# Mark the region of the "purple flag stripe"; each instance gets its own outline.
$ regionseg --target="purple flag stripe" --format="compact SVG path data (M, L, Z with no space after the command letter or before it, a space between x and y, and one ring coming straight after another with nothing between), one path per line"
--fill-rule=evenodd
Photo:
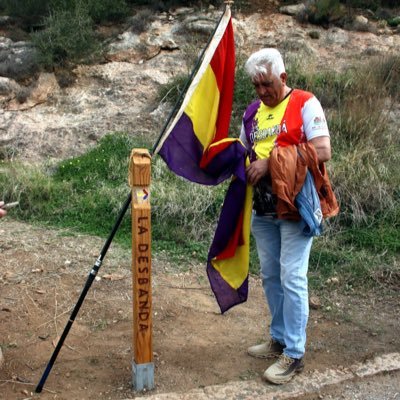
M231 183L228 189L221 211L220 216L213 241L210 248L208 256L208 260L210 260L217 256L224 251L227 246L232 235L235 231L241 214L244 208L244 205L246 193L246 183L238 179L234 179Z
M222 314L234 306L238 304L242 303L246 301L248 296L248 278L246 278L240 288L236 289L232 288L221 276L217 270L208 262L207 267L207 272L211 287L213 291L221 311Z
M233 142L230 146L226 148L212 160L212 162L206 168L216 174L218 173L218 167L224 168L226 164L226 159L231 160L231 164L236 163L234 174L237 177L231 182L224 200L215 234L208 255L207 272L211 287L213 291L222 313L226 312L230 308L247 300L248 292L248 276L239 289L232 288L221 276L217 270L212 266L211 261L214 257L218 256L227 246L236 229L241 214L244 208L246 193L245 160L246 152L243 146L238 142Z
M225 171L220 175L216 175L208 173L199 168L199 166L203 153L203 147L194 132L192 121L184 112L181 117L167 138L159 152L160 155L172 171L178 175L194 182L206 185L216 185L224 181L232 175L232 169L229 171Z
M243 145L238 141L233 141L230 145L219 152L204 169L208 174L215 176L225 176L229 174L229 176L235 175L239 180L246 181L244 164L245 162L245 156L247 151Z

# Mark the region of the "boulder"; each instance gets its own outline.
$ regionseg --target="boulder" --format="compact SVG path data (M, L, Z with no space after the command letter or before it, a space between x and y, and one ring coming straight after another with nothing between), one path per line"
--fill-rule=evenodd
M12 111L19 111L26 110L30 108L34 107L39 104L45 103L51 95L57 93L59 86L56 79L55 75L52 73L41 73L38 79L35 83L34 87L30 88L26 88L23 92L22 87L16 97L10 101L6 108L7 110Z
M39 69L37 61L37 51L31 43L25 42L13 42L11 39L0 37L0 76L12 78L16 80L20 80L28 78L35 74Z
M367 18L361 15L357 15L359 16L356 16L352 24L352 29L358 31L368 31L371 29L369 21Z
M11 78L3 77L0 76L0 96L9 96L18 91L20 87L19 84L12 79Z
M299 15L304 12L306 8L305 4L301 3L299 4L283 6L279 8L280 13L288 15L295 16Z
M185 32L190 33L195 33L209 35L215 30L216 24L215 19L211 18L204 17L198 16L192 16L185 19L182 23L182 28Z

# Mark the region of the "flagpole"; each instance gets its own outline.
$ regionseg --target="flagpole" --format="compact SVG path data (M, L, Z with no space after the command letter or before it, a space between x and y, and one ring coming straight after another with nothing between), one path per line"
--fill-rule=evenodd
M230 6L235 1L228 0L224 2L225 4L225 8L214 30L210 36L207 43L199 57L182 91L175 104L173 109L169 115L166 122L163 127L160 134L153 147L150 154L153 155L165 133L171 121L175 115L177 110L181 104L184 97L192 81L200 66L204 56L226 12L226 8Z

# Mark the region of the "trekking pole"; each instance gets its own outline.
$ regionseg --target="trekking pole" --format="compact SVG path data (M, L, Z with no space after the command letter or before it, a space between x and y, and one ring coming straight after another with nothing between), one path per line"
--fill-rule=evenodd
M102 262L115 235L131 202L132 196L131 191L122 208L121 209L113 228L102 249L99 256L90 272L84 287L78 300L74 308L63 332L52 355L44 372L35 390L36 393L40 393L53 366L60 350L78 313L87 293L91 286L101 266Z

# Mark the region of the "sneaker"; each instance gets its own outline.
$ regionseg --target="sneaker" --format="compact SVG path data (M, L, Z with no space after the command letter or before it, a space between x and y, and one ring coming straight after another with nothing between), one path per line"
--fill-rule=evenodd
M264 373L263 378L268 381L277 384L281 384L289 382L293 377L296 373L300 373L304 368L304 363L302 359L294 359L282 354L277 361L268 368Z
M278 342L272 339L269 340L271 341L249 347L247 351L249 355L253 357L267 359L276 358L280 356L283 352L285 346Z

